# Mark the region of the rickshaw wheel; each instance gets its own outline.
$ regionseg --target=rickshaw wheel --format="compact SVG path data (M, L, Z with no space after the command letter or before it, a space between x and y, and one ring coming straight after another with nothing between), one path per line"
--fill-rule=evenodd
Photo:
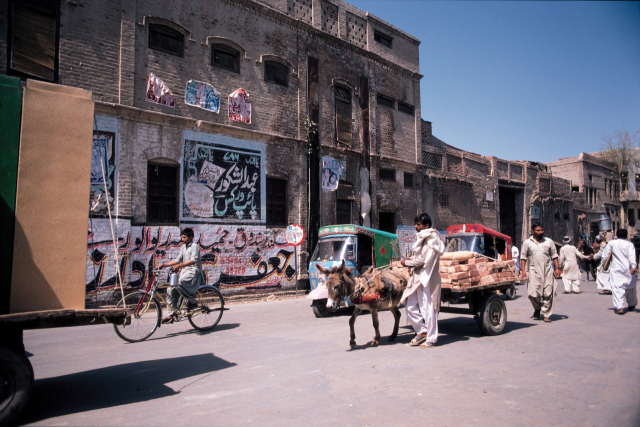
M318 300L314 300L312 305L312 309L314 313L314 315L318 318L327 317L329 314L329 310L326 305L327 299L322 299Z

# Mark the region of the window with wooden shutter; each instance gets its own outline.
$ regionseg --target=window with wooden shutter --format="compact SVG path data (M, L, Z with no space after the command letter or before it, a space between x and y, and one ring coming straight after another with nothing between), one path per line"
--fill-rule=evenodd
M31 7L16 3L11 4L11 19L10 36L11 50L9 58L9 70L28 76L54 82L56 78L57 39L58 25L56 7L48 4L52 2L41 2L45 8Z
M348 89L337 86L335 88L336 129L336 140L347 145L352 145L352 131L353 127L352 116L351 93Z

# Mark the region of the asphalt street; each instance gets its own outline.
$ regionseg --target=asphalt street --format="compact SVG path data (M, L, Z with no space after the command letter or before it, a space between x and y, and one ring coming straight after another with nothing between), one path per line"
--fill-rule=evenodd
M181 425L276 426L324 425L384 426L640 426L640 309L622 316L614 314L611 297L598 295L594 282L583 282L581 295L563 295L560 280L554 315L550 324L529 319L533 311L523 286L519 286L516 300L506 302L509 320L504 334L491 337L481 335L472 316L440 313L438 345L430 350L407 346L413 335L403 310L400 333L393 344L384 339L379 347L369 347L373 334L370 314L361 314L356 323L356 349L349 348L348 311L327 318L315 319L307 299L232 305L224 314L219 327L208 333L198 333L186 322L163 326L146 342L131 344L121 341L109 325L25 331L25 344L35 371L35 393L20 423L28 425L104 426L170 426ZM382 337L391 334L393 318L390 312L380 314Z

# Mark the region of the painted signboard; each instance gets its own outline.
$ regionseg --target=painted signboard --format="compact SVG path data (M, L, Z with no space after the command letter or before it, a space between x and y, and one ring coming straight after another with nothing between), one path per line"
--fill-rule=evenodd
M265 220L266 212L264 159L265 155L264 145L250 141L239 140L228 137L189 131L185 131L182 163L181 186L182 191L181 220L207 222L217 221L224 222L240 222L259 223Z
M163 105L171 107L175 107L175 101L172 93L166 84L159 78L152 73L150 73L147 86L146 101Z
M403 258L405 258L412 255L412 245L416 242L417 238L417 234L414 226L410 226L398 225L397 228L397 232L399 244L400 253Z
M90 184L91 197L90 202L90 213L96 215L108 215L107 202L113 214L115 211L117 164L118 120L114 118L102 116L96 116L92 145L92 150Z
M189 80L186 85L185 98L185 104L201 108L215 113L219 113L221 96L220 92L212 86L206 83L193 80Z
M251 122L251 105L249 96L244 89L240 88L228 96L228 108L229 120L239 122L250 124Z
M305 237L305 232L302 226L295 224L290 224L285 230L285 238L287 242L293 246L299 246L304 241Z
M294 247L286 241L284 229L271 230L263 226L241 226L204 224L194 226L194 241L200 249L202 266L207 284L219 286L221 290L246 290L285 289L295 286L297 266ZM124 285L128 291L138 289L146 285L150 277L150 270L157 268L160 264L173 260L178 256L182 244L180 240L180 226L154 227L131 226L130 220L115 220L117 245ZM86 286L87 298L100 301L117 300L119 289L117 285L113 242L108 219L92 219L89 224L87 255Z
M334 159L328 156L322 158L323 165L322 174L322 189L326 191L333 191L337 190L339 184L340 170L340 163Z

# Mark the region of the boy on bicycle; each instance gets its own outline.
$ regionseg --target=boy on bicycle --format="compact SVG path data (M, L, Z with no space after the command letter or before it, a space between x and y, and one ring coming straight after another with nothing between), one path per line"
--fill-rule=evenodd
M167 292L167 301L170 305L173 311L170 315L163 319L163 323L167 323L173 320L179 312L178 304L181 296L188 300L187 310L192 310L197 307L195 295L198 290L205 282L205 277L201 267L200 252L198 244L193 242L194 236L194 231L190 228L186 228L181 231L181 240L183 245L177 258L170 262L162 264L157 268L171 267L174 272L180 271L178 286L170 287Z

